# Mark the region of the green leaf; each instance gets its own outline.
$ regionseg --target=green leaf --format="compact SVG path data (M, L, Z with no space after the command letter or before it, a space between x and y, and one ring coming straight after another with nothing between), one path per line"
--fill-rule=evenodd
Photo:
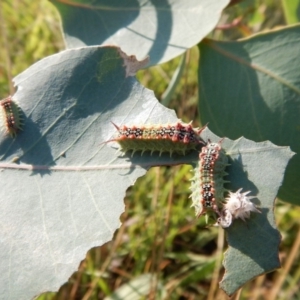
M280 267L280 262L278 256L278 249L281 238L276 226L274 218L274 202L278 190L282 182L286 166L293 154L288 147L279 147L268 141L258 143L242 138L234 141L225 138L221 144L229 158L230 167L226 170L229 174L225 179L229 180L228 189L234 192L243 187L243 192L251 191L250 196L257 196L252 200L259 208L262 214L256 213L251 213L250 219L245 223L239 219L233 221L233 223L227 230L227 239L229 247L224 258L225 275L220 285L223 290L230 296L245 283L257 276ZM220 138L205 130L202 136L204 140L209 139L214 142L220 141Z
M199 107L202 123L208 123L212 131L221 136L225 136L235 139L241 136L257 141L269 140L278 145L289 145L293 151L300 153L300 74L299 70L300 60L300 26L298 25L261 34L236 42L219 42L211 40L206 40L200 44L201 57L199 68L199 84L200 94ZM300 204L300 187L298 183L300 179L300 157L298 153L289 163L283 184L279 192L279 197L285 201Z
M282 4L282 6L286 21L288 24L292 24L299 23L300 21L300 0L281 0Z
M119 45L127 54L135 54L140 59L149 55L151 60L150 64L153 65L167 61L181 54L196 44L206 36L216 25L223 9L228 4L229 0L188 0L184 1L178 0L171 1L161 0L150 1L134 0L121 1L117 0L101 0L91 1L87 0L73 1L50 0L57 7L62 19L63 29L66 42L68 48L72 48L87 45Z
M157 122L161 120L177 121L174 112L159 104L153 93L140 85L132 75L144 64L129 58L116 47L88 47L67 50L39 61L14 79L17 89L13 99L17 100L24 118L24 128L14 140L4 132L0 132L0 179L2 184L0 201L1 205L0 220L1 229L0 250L1 255L0 270L1 274L0 289L4 299L29 299L41 292L57 290L77 268L89 249L103 244L111 239L115 230L120 226L120 216L124 210L123 200L126 189L130 186L153 165L168 163L178 163L179 159L168 155L158 157L147 155L117 156L117 143L103 144L117 133L110 120L118 124Z
M171 80L167 88L162 95L161 99L161 103L166 106L168 107L171 101L177 87L179 83L181 78L182 78L183 72L185 68L186 62L186 53L184 53L181 58L177 68L175 70Z
M170 110L159 104L153 93L140 85L132 75L147 62L137 62L134 57L128 57L116 47L87 47L67 50L44 59L35 64L14 79L18 92L12 97L19 103L24 119L23 131L19 133L15 139L4 133L0 133L0 179L3 184L0 197L1 207L0 219L1 229L0 249L1 257L0 269L2 276L0 284L1 292L5 299L28 299L44 291L55 290L66 281L75 270L90 248L101 245L110 240L114 232L120 225L120 216L124 209L123 199L127 188L150 167L157 165L172 165L192 162L198 159L199 153L195 151L183 157L179 156L141 154L118 156L116 143L103 143L113 138L117 131L110 121L118 125L127 124L164 123L177 121L174 111ZM238 162L232 163L230 171L231 187L250 189L256 195L260 193L261 170L257 167L254 173L250 172L249 155L267 173L262 173L266 182L270 184L267 188L267 195L275 195L283 174L283 165L288 161L288 151L276 152L271 164L267 149L260 150L261 146L243 139L236 149L236 142L225 140L222 144L231 157L239 157ZM203 139L221 140L206 129L203 135ZM259 196L262 207L272 210L264 202ZM271 166L278 166L275 173ZM259 218L255 214L253 220Z

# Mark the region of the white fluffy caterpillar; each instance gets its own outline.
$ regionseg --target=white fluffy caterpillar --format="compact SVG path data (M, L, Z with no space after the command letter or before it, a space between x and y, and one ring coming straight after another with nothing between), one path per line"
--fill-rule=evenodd
M235 193L229 192L229 196L225 200L227 201L224 205L219 218L218 219L218 223L222 228L227 228L231 225L233 220L240 218L245 222L247 218L250 218L250 212L262 213L256 208L255 204L250 201L252 199L257 197L253 196L246 196L251 192L249 191L242 193L241 194L242 188Z

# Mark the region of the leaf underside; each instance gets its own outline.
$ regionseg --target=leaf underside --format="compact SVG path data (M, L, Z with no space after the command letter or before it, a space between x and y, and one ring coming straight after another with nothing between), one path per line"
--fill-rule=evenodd
M294 152L300 153L300 74L299 70L300 60L300 24L289 27L260 34L235 42L219 42L211 40L205 40L200 44L201 58L199 65L199 88L200 92L199 109L203 123L209 123L210 129L218 135L235 139L241 136L257 141L269 140L275 144L284 146L289 145ZM283 184L279 191L279 197L283 200L300 205L300 187L298 183L300 179L300 157L298 153L291 160L287 168Z
M117 143L104 143L114 137L116 130L110 121L118 125L170 123L178 121L174 112L159 104L153 93L140 85L133 76L128 76L128 63L117 47L88 47L67 50L39 61L14 79L18 91L13 97L21 108L24 120L23 131L14 139L4 133L0 133L0 180L5 183L0 192L0 223L2 235L0 242L0 271L2 275L0 286L3 299L28 299L42 292L58 289L76 269L88 250L109 241L120 224L119 218L124 209L123 199L127 188L131 185L152 166L191 163L198 159L199 151L193 151L186 156L163 154L128 154L120 156ZM255 143L243 138L236 141L224 140L222 145L229 156L229 188L234 191L242 187L258 197L262 215L254 214L246 225L236 221L228 231L230 247L242 249L243 241L238 241L239 231L235 233L238 223L246 232L258 231L251 240L258 250L264 242L264 249L273 255L267 257L271 263L266 264L264 258L258 263L266 271L278 267L277 246L280 239L274 225L273 202L283 177L284 169L291 154L288 148L277 147L269 142ZM201 136L205 140L220 141L207 128ZM232 268L229 248L226 266L228 277L232 272ZM251 263L257 264L257 253L249 253ZM244 255L238 262L242 265L250 259ZM269 243L264 235L272 235ZM273 172L274 163L278 172Z
M276 228L274 216L274 202L275 198L284 176L285 169L289 160L293 154L288 147L279 147L268 141L257 143L243 138L233 141L226 138L222 141L222 146L229 158L229 162L230 166L226 169L229 175L224 178L230 182L224 187L234 192L243 187L243 192L251 191L250 196L255 196L256 198L252 200L258 207L261 213L251 213L251 216L246 223L239 219L233 221L233 224L226 230L227 234L227 239L229 247L225 254L224 260L225 274L219 286L230 296L238 289L248 281L259 275L273 270L280 267L278 255L279 245L281 238L280 234ZM214 142L218 142L222 139L205 130L201 137L205 140L209 139Z
M90 47L67 50L39 61L14 79L18 91L12 98L19 103L24 121L23 129L14 140L4 132L0 132L0 179L4 184L0 192L0 224L2 236L0 240L1 257L0 270L2 279L0 285L2 299L28 299L42 292L58 289L69 277L75 271L89 249L103 244L111 239L115 230L120 226L120 216L124 209L123 199L127 188L132 185L138 177L142 176L151 165L176 162L176 158L165 154L158 158L149 155L137 156L131 158L130 154L122 157L117 152L117 143L102 144L114 136L116 131L110 120L120 125L125 123L156 123L165 118L170 122L177 121L174 112L160 105L152 92L141 86L133 76L126 76L125 62L117 47Z
M154 65L165 62L183 53L203 39L217 25L223 9L229 2L229 0L194 0L154 1L132 0L121 1L117 0L97 0L92 2L87 0L75 1L67 1L51 0L61 14L64 36L68 48L96 45L117 45L124 51L129 54L134 54L140 59L150 55L150 65Z

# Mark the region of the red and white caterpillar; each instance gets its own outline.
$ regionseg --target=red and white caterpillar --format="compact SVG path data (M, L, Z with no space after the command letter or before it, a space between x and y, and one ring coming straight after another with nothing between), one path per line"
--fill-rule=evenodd
M217 143L212 143L209 141L206 146L202 147L197 164L195 168L195 174L192 180L192 207L195 207L196 215L198 217L208 212L213 212L219 216L220 214L219 210L222 206L224 201L224 194L227 190L223 186L226 181L222 178L228 174L224 170L228 164L228 159L225 152L221 146L221 142Z
M191 150L195 150L197 146L203 142L199 134L206 128L204 127L200 129L192 127L191 123L185 124L181 122L178 122L174 124L140 125L136 125L128 126L124 125L120 127L113 123L112 123L118 131L118 135L114 138L106 142L116 141L119 144L122 152L132 151L132 153L139 151L143 153L147 151L152 152L159 152L159 155L167 151L171 155L174 153L184 155Z
M227 174L225 171L226 166L228 166L228 158L221 146L222 139L219 143L211 143L210 141L201 149L198 162L195 169L195 174L192 180L192 207L195 207L196 215L198 217L204 214L213 215L213 216L221 227L226 228L230 226L234 219L240 218L245 222L245 218L250 218L250 212L260 212L250 200L255 196L247 196L250 192L241 193L241 188L235 193L233 193L224 188L224 183L229 182L223 179ZM230 193L227 198L223 197L226 192Z
M8 97L0 101L0 105L2 109L2 115L4 126L6 130L7 133L13 138L15 138L18 132L18 131L22 130L22 126L23 124L21 115L21 111L18 105L13 101L11 96Z

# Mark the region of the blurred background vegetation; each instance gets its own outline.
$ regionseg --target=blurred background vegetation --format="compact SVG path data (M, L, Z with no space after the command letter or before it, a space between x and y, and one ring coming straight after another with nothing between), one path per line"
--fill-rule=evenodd
M189 189L191 174L191 166L180 166L172 168L162 167L153 168L132 187L128 191L125 199L126 211L121 217L122 225L115 235L113 240L101 247L91 249L80 265L78 270L57 293L49 292L42 295L37 299L118 299L122 300L147 299L225 299L229 298L217 286L223 275L222 259L226 246L224 231L216 227L206 228L204 219L195 219L194 212L190 207ZM14 93L12 78L40 59L64 49L64 43L60 28L59 15L49 1L15 0L5 0L0 2L0 23L1 29L0 52L0 98ZM248 283L235 295L235 299L300 299L300 262L299 258L300 236L300 209L278 200L276 204L276 220L283 239L280 248L281 269L259 277ZM234 40L248 36L254 33L293 23L299 21L295 8L300 4L298 0L267 1L257 0L245 0L226 8L218 26L209 37L221 40ZM185 57L175 59L167 63L139 72L138 79L142 84L154 91L158 99L162 99L177 66L183 61L183 74L178 85L168 103L182 120L187 122L194 119L194 126L200 125L197 109L198 94L197 73L199 52L196 46L187 52ZM121 289L128 293L127 298L119 293Z

